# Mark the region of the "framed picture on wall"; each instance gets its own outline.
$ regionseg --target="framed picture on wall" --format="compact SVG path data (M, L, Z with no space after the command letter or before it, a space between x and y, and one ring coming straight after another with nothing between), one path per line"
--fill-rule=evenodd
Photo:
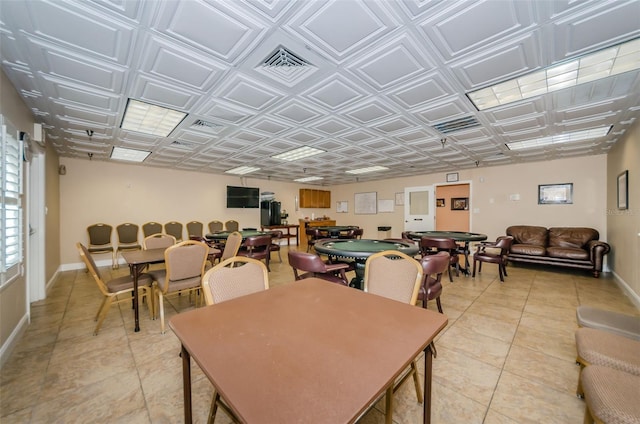
M539 193L538 196L538 204L573 204L573 183L564 183L562 184L555 184L539 185L538 188Z
M625 210L629 208L628 201L628 170L626 170L617 176L617 208L620 210Z
M451 210L468 210L468 198L451 198Z
M445 205L445 199L443 198L437 198L436 201L436 207L444 207Z

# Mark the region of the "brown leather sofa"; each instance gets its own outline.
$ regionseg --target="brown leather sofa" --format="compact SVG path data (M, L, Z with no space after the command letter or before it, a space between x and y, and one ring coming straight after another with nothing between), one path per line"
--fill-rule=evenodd
M598 240L600 235L597 230L591 228L575 227L558 227L548 228L536 226L516 225L507 228L506 234L515 238L510 250L508 261L543 264L590 270L597 279L602 271L604 257L610 250L609 244Z

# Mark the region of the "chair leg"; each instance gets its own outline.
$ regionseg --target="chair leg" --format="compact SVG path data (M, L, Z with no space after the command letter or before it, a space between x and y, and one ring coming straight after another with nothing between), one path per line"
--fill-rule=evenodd
M443 313L443 311L441 303L440 297L439 295L436 299L437 307L439 312L442 313Z
M94 321L97 321L99 317L102 310L103 310L104 306L107 301L108 297L104 297L103 301L101 303L100 307L99 307L97 312L94 318Z
M102 324L110 308L112 301L112 297L106 297L104 303L99 312L99 318L98 318L96 326L94 330L94 335L97 335Z
M477 261L474 257L473 265L472 276L472 278L475 278L476 272L476 265Z
M448 269L448 273L450 281L451 282L453 282L452 268L450 264L449 266Z
M501 264L498 264L499 275L501 283L502 282L504 282L504 279L503 272Z
M158 299L160 316L161 326L161 334L165 334L164 310L163 303L164 303L162 291L158 290Z
M422 390L419 379L417 365L415 359L411 364L411 372L413 375L414 384L415 386L418 403L422 404L423 402L423 397Z
M215 417L217 412L219 396L218 392L214 389L211 406L210 405L210 410L208 418L208 424L213 424L215 420Z
M388 388L386 392L385 407L385 424L392 424L393 422L393 384L392 386Z

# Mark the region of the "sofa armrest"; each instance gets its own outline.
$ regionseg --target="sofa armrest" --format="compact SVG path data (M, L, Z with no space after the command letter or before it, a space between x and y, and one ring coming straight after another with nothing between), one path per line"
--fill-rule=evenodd
M592 240L588 242L588 247L590 254L590 259L594 266L594 271L602 271L603 263L603 258L610 250L610 245L605 242L597 240Z

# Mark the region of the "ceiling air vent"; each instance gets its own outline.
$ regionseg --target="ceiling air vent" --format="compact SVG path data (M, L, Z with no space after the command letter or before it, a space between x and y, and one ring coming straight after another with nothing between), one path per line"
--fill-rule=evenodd
M466 117L441 123L434 125L435 129L444 134L453 132L473 127L480 126L479 122L473 117Z
M269 67L304 67L309 65L309 62L295 54L281 45L275 51L264 60L262 65Z
M211 122L198 119L190 127L190 129L202 131L215 134L222 130L223 125Z
M174 140L170 145L172 147L187 148L191 149L194 148L195 145L194 144L178 140Z

